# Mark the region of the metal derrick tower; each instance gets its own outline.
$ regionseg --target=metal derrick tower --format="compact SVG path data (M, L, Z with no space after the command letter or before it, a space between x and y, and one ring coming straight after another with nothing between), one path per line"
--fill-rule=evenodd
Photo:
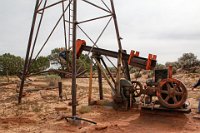
M64 47L65 45L66 50L70 50L72 47L72 105L72 116L76 116L76 76L77 72L76 67L76 51L77 29L84 34L92 44L92 47L98 47L97 44L100 39L112 20L114 23L115 32L117 40L118 54L117 67L116 65L117 71L116 82L115 87L118 91L120 87L120 82L119 81L121 77L121 72L123 63L122 62L122 52L121 38L119 32L115 9L113 0L95 0L97 1L91 0L51 0L53 1L47 0L36 0L35 8L34 10L31 29L28 42L24 67L21 79L21 83L18 101L18 103L21 103L22 95L23 94L24 82L26 78L29 73L29 69L31 65L34 61L33 59L37 59L37 58L45 48L56 29L60 23L63 23ZM44 18L46 11L58 5L61 5L62 12L60 16L55 25L46 39L40 50L36 52L35 48L37 47L38 38L40 35L40 30L42 26L43 22L45 18ZM84 30L81 26L81 24L99 20L109 18L107 23L99 34L97 34L97 39L93 40ZM93 7L106 14L101 16L100 16L92 18L85 19L80 21L77 16L80 2L84 3ZM116 92L120 95L120 92ZM87 14L84 15L87 16Z

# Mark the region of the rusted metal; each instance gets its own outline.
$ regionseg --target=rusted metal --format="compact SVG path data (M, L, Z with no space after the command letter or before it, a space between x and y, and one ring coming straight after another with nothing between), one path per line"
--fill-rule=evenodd
M39 2L39 0L36 0L36 3L33 17L31 30L30 33L28 44L27 49L25 61L23 72L22 77L20 88L20 90L18 100L19 105L21 102L22 97L23 93L24 81L25 81L28 68L26 67L28 67L29 59L29 55L32 43L33 36L35 23L36 23L37 11L38 6Z
M102 79L102 73L100 68L98 66L97 68L98 72L98 76L99 90L99 94L100 100L103 100L103 92ZM92 56L96 56L95 57L101 65L101 59L102 57L100 55L96 54Z
M101 60L108 73L112 80L115 85L115 81L113 76L106 64L103 58L101 58Z
M113 15L106 15L104 16L98 17L91 19L90 19L83 21L78 22L78 24L80 24L92 21L100 19L105 18L112 16Z
M32 61L33 53L34 53L35 47L38 37L40 29L44 14L44 9L41 14L38 26L35 37L32 48L30 57L29 58L30 62L29 60L28 68L28 72L29 71L31 64L33 64L35 60L34 59L32 63L31 61ZM45 0L44 6L42 7L45 7L47 3L47 0ZM41 1L40 5L42 3Z
M160 103L165 107L170 108L178 108L182 107L182 106L185 102L187 98L187 90L184 84L178 80L176 79L170 78L166 78L168 79L165 79L159 82L159 88L156 93Z
M94 53L99 53L99 54L115 58L118 58L118 52L107 50L99 48L93 48L90 46L81 45L81 48L78 50L81 50L77 53L80 53L82 51L90 51ZM146 69L146 67L148 60L147 58L139 57L135 56L131 58L130 63L131 61L130 65L138 67L144 69ZM128 62L130 55L125 53L122 53L122 60L126 61L127 62ZM156 64L156 60L151 60L151 65L150 67L151 69L155 68Z
M67 46L67 37L66 26L65 19L66 21L65 16L65 8L64 1L62 1L62 6L63 20L63 24L64 34L65 48L68 49ZM66 61L67 63L67 58Z
M119 99L120 95L120 80L122 77L121 78L122 68L122 56L123 50L122 52L121 38L119 32L118 24L116 15L115 11L114 4L113 0L110 0L112 12L114 23L116 33L118 45L118 50L119 48L118 52L117 69L116 81L115 85L116 89L116 97L118 97Z
M173 67L171 66L169 66L168 69L168 78L172 78L173 71Z
M76 85L76 37L77 33L76 35L77 29L77 0L73 0L73 40L72 38L73 43L72 50L73 50L72 57L72 92L71 90L72 94L72 116L76 116L76 99L77 101L76 94L76 88L77 90Z
M61 1L54 3L45 7L38 10L36 11L39 12L41 12L39 11L45 10L49 8L59 4L65 1L68 1L66 0L61 0Z
M115 87L113 85L110 81L109 78L105 72L103 67L102 66L96 58L93 59L96 61L96 62L98 66L101 70L104 77L110 86L111 88L112 95L114 96L116 93Z
M91 58L90 65L90 71L89 84L88 98L88 104L90 105L92 97L92 85L93 71L93 63Z
M59 97L62 101L63 95L62 86L62 82L58 82L58 87L59 93Z
M103 8L91 2L86 0L81 0L93 6L102 10L106 12L111 13L110 11Z
M129 69L128 62L123 60L122 62L124 67L124 71L125 77L127 80L131 81L130 72L129 74ZM124 51L122 52L126 54L126 50L122 50Z

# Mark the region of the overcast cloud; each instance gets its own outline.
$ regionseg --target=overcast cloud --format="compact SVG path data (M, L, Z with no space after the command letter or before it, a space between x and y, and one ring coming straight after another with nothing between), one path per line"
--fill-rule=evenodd
M167 61L175 61L184 53L188 52L192 52L200 58L200 1L198 0L125 0L114 0L119 26L121 37L123 38L122 42L123 48L130 52L132 49L140 51L142 56L147 56L149 52L158 55L158 62L163 63ZM0 55L7 52L24 57L25 55L32 18L35 2L35 0L6 0L1 2L0 7ZM112 28L109 28L106 34L105 39L102 39L103 42L102 47L108 49L113 49L117 51L117 45L113 45L110 39L114 34L116 32L111 32ZM57 33L54 40L52 38L51 46L46 48L48 49L42 54L49 54L51 49L55 47L59 47L61 45L56 45L61 35ZM47 14L47 16L49 15L48 21L52 23L57 12L52 11L51 13ZM95 25L87 25L83 28L88 27L88 30L93 32L98 33ZM46 34L45 33L51 30L50 26L46 26L40 39L41 41ZM87 16L92 13L90 9L83 11L81 16Z

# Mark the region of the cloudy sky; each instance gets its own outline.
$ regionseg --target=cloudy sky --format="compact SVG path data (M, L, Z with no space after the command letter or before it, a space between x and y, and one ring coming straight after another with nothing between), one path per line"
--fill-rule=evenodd
M200 1L198 0L125 0L114 0L121 37L123 38L122 42L123 48L130 52L130 50L135 50L140 51L141 55L145 57L150 53L157 54L159 63L164 63L167 61L175 61L184 53L191 52L198 56L198 60L200 58ZM6 0L1 2L0 7L0 54L6 53L10 53L24 57L25 55L30 29L32 18L35 2L35 0ZM46 15L46 22L37 43L42 44L55 23L55 19L59 14L60 8L58 7L55 9L51 9ZM112 30L113 25L111 24L103 37L102 35L101 44L98 46L108 49L117 50L117 44L112 42L112 39L115 34ZM42 54L46 55L49 54L51 49L53 48L62 46L62 34L58 30L55 35ZM97 15L98 13L87 7L83 4L79 5L80 10L82 9L79 14L80 19L90 16L92 14ZM98 23L85 25L82 27L92 33L89 34L96 35L98 32L98 28L101 27ZM48 0L51 1L60 1L58 0ZM92 0L96 2L101 0ZM82 38L84 39L88 41L87 38ZM39 47L35 50L39 49Z

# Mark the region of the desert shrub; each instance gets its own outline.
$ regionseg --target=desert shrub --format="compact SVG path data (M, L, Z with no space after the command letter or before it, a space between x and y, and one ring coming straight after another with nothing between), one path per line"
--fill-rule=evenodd
M89 113L91 111L91 107L89 106L81 106L79 110L79 113L84 114L85 113Z
M56 86L57 84L61 79L61 77L57 75L47 75L46 78L49 82L49 86Z
M182 55L183 56L178 59L178 63L180 64L182 70L185 70L189 72L195 72L198 68L200 66L200 62L197 58L197 56L196 56L192 53L185 53Z

